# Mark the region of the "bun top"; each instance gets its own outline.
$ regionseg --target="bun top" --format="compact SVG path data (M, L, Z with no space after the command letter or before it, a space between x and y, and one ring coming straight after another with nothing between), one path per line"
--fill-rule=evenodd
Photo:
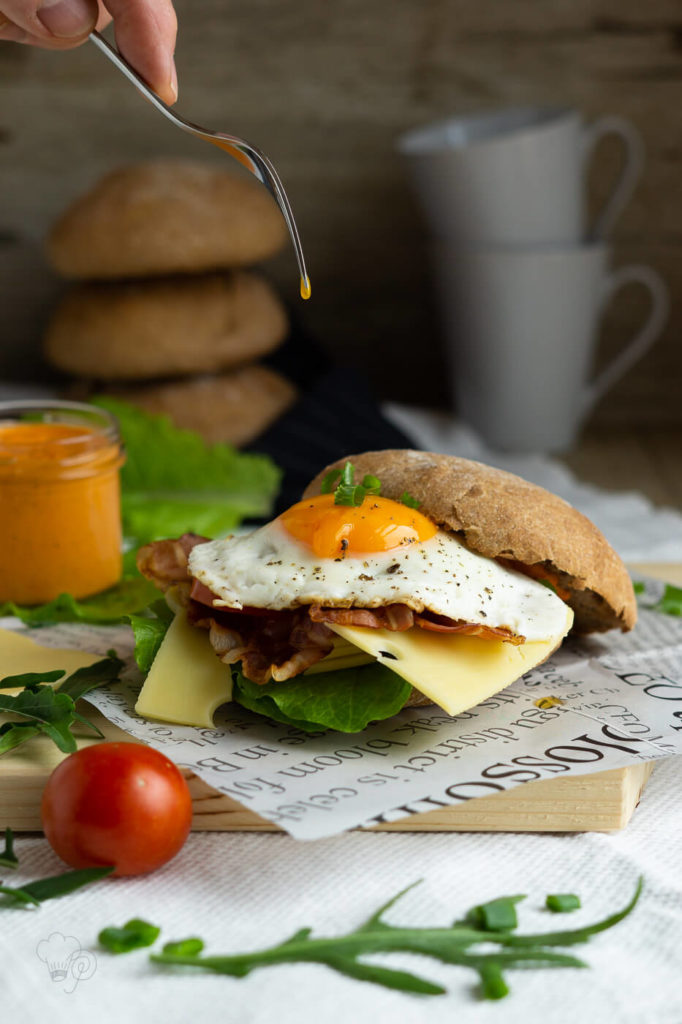
M67 278L96 279L125 278L211 270L252 264L275 254L285 243L287 228L276 205L264 187L251 180L236 177L211 165L167 159L129 165L107 175L67 209L52 229L47 242L47 255L55 270Z
M515 562L526 568L535 567L534 575L555 574L558 587L569 592L568 602L575 613L574 629L579 632L603 631L616 627L627 631L634 626L637 616L636 602L630 577L621 559L591 521L558 496L507 472L462 458L413 450L386 450L348 456L323 469L305 489L304 498L319 493L322 480L331 468L341 469L348 459L355 467L358 482L367 472L380 478L382 495L398 500L405 490L421 503L419 510L439 525L457 533L468 548L487 557Z

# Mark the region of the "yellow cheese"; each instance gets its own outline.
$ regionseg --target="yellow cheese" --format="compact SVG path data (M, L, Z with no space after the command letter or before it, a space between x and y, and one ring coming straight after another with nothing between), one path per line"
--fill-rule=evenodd
M403 632L332 624L331 628L340 636L369 653L378 661L409 681L421 692L451 715L455 715L474 706L507 686L548 657L559 644L570 628L573 620L573 612L567 607L566 627L563 633L546 640L530 642L517 646L502 641L455 634L441 634L416 627Z
M58 648L41 646L26 634L0 629L0 678L31 672L53 671L59 669L65 670L67 676L79 669L101 660L101 655L75 650L66 650ZM13 690L3 690L7 695L18 691Z
M210 644L207 631L189 625L184 611L179 611L175 616L160 646L139 696L135 709L141 716L177 723L212 728L214 714L218 707L232 699L232 682L230 668L219 660Z
M340 637L335 637L333 650L324 658L306 670L303 674L307 675L318 674L368 664L374 661L374 657Z

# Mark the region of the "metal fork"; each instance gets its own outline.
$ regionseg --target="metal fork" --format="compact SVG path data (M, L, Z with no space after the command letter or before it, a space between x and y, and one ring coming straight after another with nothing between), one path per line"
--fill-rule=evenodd
M172 123L177 127L215 145L224 150L245 167L262 183L274 198L286 222L293 245L300 275L300 290L302 298L309 299L311 290L299 234L288 198L274 165L262 151L239 137L201 127L182 118L163 102L113 46L98 31L93 31L89 38L147 99Z

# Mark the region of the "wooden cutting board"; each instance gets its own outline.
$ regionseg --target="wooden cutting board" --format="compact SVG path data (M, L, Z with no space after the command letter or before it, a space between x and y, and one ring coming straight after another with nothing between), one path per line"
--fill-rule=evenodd
M530 782L507 792L470 800L462 806L433 810L375 828L386 831L551 831L555 832L610 831L624 828L630 819L653 768L649 762L583 776ZM42 790L49 774L64 757L55 746L39 738L0 758L0 831L9 826L16 831L40 830L39 806ZM206 831L280 831L277 827L211 787L190 772L185 771L194 804L193 830ZM642 572L675 583L682 584L682 565L656 563L631 566ZM90 709L87 716L100 727L107 740L130 741L129 735L110 723L96 709ZM97 740L83 738L78 745L87 745Z

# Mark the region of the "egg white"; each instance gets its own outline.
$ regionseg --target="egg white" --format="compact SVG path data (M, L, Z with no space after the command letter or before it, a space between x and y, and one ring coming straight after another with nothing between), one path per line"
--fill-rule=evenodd
M550 588L466 549L454 535L440 530L428 541L405 545L386 552L332 559L319 558L309 547L292 537L277 519L250 534L208 542L194 547L189 558L189 571L215 594L226 607L239 608L247 606L285 610L310 603L333 607L374 608L401 602L417 612L427 610L453 619L495 627L505 627L533 642L565 633L566 605Z

